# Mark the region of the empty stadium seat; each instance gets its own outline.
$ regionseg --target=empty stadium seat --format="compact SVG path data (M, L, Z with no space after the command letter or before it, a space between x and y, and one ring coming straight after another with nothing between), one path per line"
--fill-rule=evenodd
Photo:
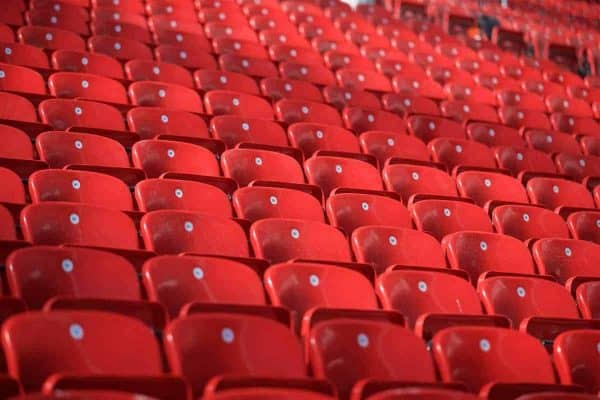
M48 57L43 51L43 50L36 47L24 44L0 42L0 61L4 63L12 64L35 68L49 68Z
M528 203L528 198L525 189L518 180L507 175L492 172L464 171L459 174L456 178L457 187L459 192L462 197L473 199L477 205L482 207L491 201L511 202L520 203Z
M120 60L144 59L151 60L152 58L152 53L149 47L145 44L136 40L105 35L94 35L88 39L88 45L91 51L97 53L105 54Z
M399 194L404 201L408 201L411 196L415 194L450 196L457 196L456 185L453 178L444 171L433 166L404 163L390 163L384 167L382 175L386 188Z
M528 181L526 187L528 195L533 203L552 209L559 207L575 207L594 208L594 203L591 195L585 186L574 182L563 179L538 177Z
M492 232L492 226L490 221L484 210L477 206L467 202L441 199L427 199L414 204L411 209L412 214L415 225L420 230L430 234L440 241L447 235L455 232L467 230L486 232Z
M3 63L0 63L0 90L37 94L46 94L46 86L43 77L33 69L21 66Z
M564 283L569 279L578 276L583 276L598 277L599 275L594 263L595 254L600 254L600 245L588 241L584 241L565 238L546 238L535 242L532 246L531 252L538 269L539 273L554 276L560 283Z
M595 280L583 283L576 288L576 300L580 311L583 318L588 319L597 319L600 314L600 307L598 307L598 297L600 285L599 280Z
M580 147L575 139L571 135L563 133L536 129L534 130L526 130L523 135L529 147L548 153L554 153L563 152L577 155L581 153Z
M146 179L136 184L134 195L139 209L143 212L165 209L174 209L195 211L204 213L210 215L226 217L232 217L232 212L228 197L222 190L210 184L188 180L168 179Z
M351 132L339 127L321 124L311 123L296 123L288 126L288 136L292 145L301 149L305 157L308 158L315 152L319 150L323 150L338 151L352 153L361 153L356 136Z
M288 261L294 259L310 259L347 262L351 260L349 245L343 234L337 229L325 224L312 221L276 218L268 218L253 223L250 229L250 240L256 256L268 260L272 263Z
M426 143L427 143L436 138L441 137L461 139L465 138L464 128L458 122L445 118L432 115L416 115L408 118L408 126L411 134L417 137Z
M255 118L272 119L273 115L273 110L267 101L260 97L234 91L214 90L207 93L204 99L206 110L209 114L218 115L226 114L242 116L250 118Z
M580 240L588 240L600 244L600 212L594 211L581 211L570 214L567 219L567 224L573 238Z
M278 152L258 149L246 148L236 148L225 151L221 157L221 165L225 176L233 179L241 186L246 186L252 182L257 180L262 181L273 181L293 183L304 183L304 176L301 168L297 161L291 156Z
M9 285L13 294L24 300L30 309L41 309L47 301L57 296L64 297L110 299L139 300L141 295L135 270L127 260L117 255L99 250L74 247L36 246L17 250L12 253L7 260L7 276Z
M92 53L76 50L57 50L52 53L51 62L54 69L65 71L77 72L94 74L106 76L113 78L120 79L124 78L123 68L119 61L109 56L98 53Z
M85 42L80 36L75 33L56 28L36 26L23 26L18 29L17 34L18 38L21 43L28 44L37 47L55 50L65 49L66 50L78 50L85 51Z
M382 190L383 188L377 169L372 165L366 162L356 159L343 157L315 155L305 162L305 170L307 177L309 183L320 186L326 196L333 190L337 188L353 188L371 190Z
M458 166L469 167L490 168L495 169L496 165L492 150L480 143L463 139L438 138L428 142L428 147L432 155L433 161L439 162L445 165L450 170Z
M134 105L171 108L186 111L202 113L203 111L202 101L198 93L191 89L183 86L162 82L142 81L131 83L128 90L131 101Z
M499 167L510 171L513 175L517 175L521 172L528 171L526 172L556 173L556 168L550 156L538 150L530 149L523 147L500 146L494 149L494 154Z
M67 129L71 127L85 127L121 131L125 130L125 123L119 111L115 108L107 104L90 101L67 99L50 99L42 101L39 105L40 120L56 129Z
M563 218L550 210L537 206L519 205L504 205L494 208L491 218L494 226L497 232L514 237L523 241L530 239L549 238L569 238L569 232Z
M288 143L285 132L281 125L273 121L266 120L261 118L252 118L243 116L231 115L219 115L211 119L210 128L213 136L223 141L227 148L232 148L241 143L251 143L284 147L288 146Z
M210 70L211 69L202 69L195 71L194 78L196 85L200 90L207 92L213 90L227 90L240 92L258 96L260 94L258 86L255 80L243 74L234 72Z
M23 97L12 93L0 92L1 107L0 108L0 118L7 119L18 120L28 122L35 122L38 120L36 110L30 101Z
M425 161L429 161L429 155L426 145L419 139L400 133L388 131L365 131L359 137L359 141L362 151L375 157L378 161L380 167L383 167L388 159L392 157L403 159Z
M145 59L134 59L125 63L124 70L127 78L132 81L159 81L176 84L188 87L193 87L194 85L191 75L186 69L178 65L165 62L157 62Z
M34 172L29 178L28 182L31 199L33 203L52 201L58 201L88 204L118 210L133 210L133 204L130 191L126 184L119 179L109 175L90 171L64 170L47 169Z
M125 214L119 211L77 203L51 202L45 202L26 206L21 213L21 228L25 239L34 244L61 245L61 244L80 245L125 249L139 249L137 230L132 220Z
M154 53L157 60L161 62L175 64L190 69L217 69L217 63L212 55L208 51L203 49L198 46L192 46L180 44L176 45L161 44L154 49Z
M118 82L112 79L98 75L85 73L69 72L58 72L51 75L48 79L48 87L51 94L57 97L72 98L82 98L90 100L113 103L128 103L127 95L123 86Z
M136 107L131 109L127 113L127 124L129 129L137 133L141 139L152 139L159 135L168 135L190 137L209 138L208 129L204 120L201 116L187 111L157 107Z
M140 221L140 228L145 247L159 254L168 254L191 253L206 255L217 255L237 257L248 257L248 246L245 232L238 223L228 218L205 215L195 211L173 210L157 210L146 213Z
M574 384L583 386L589 392L597 392L600 388L600 378L598 370L598 345L600 338L598 331L592 330L577 330L563 333L557 337L554 343L554 348L553 357L561 383L566 384Z
M238 217L248 220L252 222L266 218L282 218L310 220L320 222L325 222L323 209L318 199L312 195L303 191L286 188L263 186L251 186L238 189L233 195L232 199L232 203Z
M291 124L297 122L306 122L319 123L331 125L342 126L342 120L336 109L330 106L320 103L310 102L301 100L283 99L276 102L274 106L275 113L278 120Z
M345 126L357 133L374 130L387 130L402 133L406 132L407 127L405 121L397 115L386 111L374 109L374 110L357 107L348 107L343 110L342 114Z
M152 258L145 263L142 272L142 280L149 299L161 303L166 307L171 318L176 318L183 307L187 304L194 302L233 304L253 304L258 305L265 304L265 296L260 278L255 271L243 264L222 258L202 256L187 256L165 255Z

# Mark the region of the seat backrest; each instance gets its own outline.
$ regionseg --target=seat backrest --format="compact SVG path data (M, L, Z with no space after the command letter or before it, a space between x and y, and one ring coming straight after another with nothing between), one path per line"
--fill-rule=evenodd
M36 141L36 148L41 159L47 162L50 168L60 168L70 165L92 165L112 167L129 167L129 159L124 147L116 141L109 138L97 135L57 131L47 131L37 136Z
M574 239L586 240L600 244L600 211L578 211L580 212L575 212L569 215L567 219L567 225Z
M0 240L16 240L17 236L15 222L11 213L6 207L0 205Z
M235 91L255 95L259 95L260 94L258 86L254 79L246 75L240 73L206 69L202 69L195 71L194 78L196 85L199 89L206 92L214 90L222 90Z
M20 42L37 47L53 50L64 49L85 51L85 42L81 37L75 33L60 29L48 27L34 26L23 26L18 29L17 34Z
M157 210L145 214L140 221L140 229L146 248L160 254L166 254L193 253L205 255L218 255L238 257L248 257L248 246L245 232L237 222L227 218L210 216L196 212L179 210Z
M174 64L191 69L217 69L217 63L214 57L209 51L198 46L178 43L177 45L161 44L154 49L154 54L157 60L161 62Z
M94 311L55 311L51 312L29 312L18 315L5 322L2 328L2 342L7 358L9 373L19 379L27 391L39 391L45 379L54 374L103 374L117 376L127 375L131 376L158 375L162 373L162 362L158 344L151 330L141 322L135 319L116 314Z
M276 102L274 106L275 113L278 120L291 124L297 122L305 122L320 123L329 125L342 126L342 120L337 110L331 106L319 103L293 99L283 99Z
M52 53L51 58L52 65L55 70L87 73L101 75L113 78L120 79L124 79L123 68L120 62L114 58L103 54L86 52L77 50L57 50Z
M215 156L212 152L201 146L185 142L162 140L143 140L135 143L132 149L132 161L134 166L143 170L149 178L157 178L162 174L168 172L176 172L202 175L219 176L219 167Z
M286 307L295 313L299 321L308 310L314 307L360 309L378 309L377 302L372 285L366 277L357 271L338 266L314 263L301 262L297 263L289 263L275 264L265 271L264 278L265 288L273 305Z
M468 281L457 276L440 272L421 270L398 269L388 271L380 275L377 280L376 287L377 293L384 309L394 310L399 312L406 318L408 326L412 328L419 317L426 314L481 314L482 312L479 298L476 292Z
M432 155L433 161L440 162L450 169L459 166L464 166L496 169L496 165L492 150L485 145L474 141L462 139L438 138L428 142L428 147Z
M48 79L48 87L51 94L58 97L69 98L83 98L103 102L128 104L128 99L125 89L122 84L115 80L104 76L87 73L75 72L55 72Z
M443 137L448 138L461 139L465 139L465 130L461 124L453 120L439 116L431 115L415 115L408 118L408 126L410 133L427 143L433 139Z
M120 60L144 59L151 60L152 58L152 53L149 47L145 44L139 41L121 37L116 37L108 35L93 35L88 40L88 46L92 52L105 54Z
M224 175L233 179L241 186L246 186L253 181L257 180L286 182L295 183L304 183L304 176L301 168L297 161L292 157L285 154L273 151L263 150L248 148L236 148L225 151L221 157L221 164Z
M251 186L238 189L233 195L232 203L238 217L248 220L252 222L262 219L269 218L281 218L310 220L318 222L325 222L323 209L318 199L312 195L303 191L285 188L262 186Z
M52 126L54 129L65 130L71 127L85 127L121 131L125 131L125 123L121 114L116 108L107 104L91 101L68 99L49 99L42 101L39 105L39 110L41 121Z
M9 169L0 166L0 182L2 182L2 187L0 187L0 201L2 202L22 204L26 202L25 192L21 178L16 173Z
M65 244L117 248L135 249L139 248L137 229L132 220L125 214L119 211L78 203L52 202L43 202L25 207L21 213L21 227L25 239L34 244L60 245Z
M232 217L231 205L227 196L223 191L216 187L205 183L187 180L169 179L146 179L136 184L134 195L139 209L143 212L146 212L163 209L175 209L199 212L209 215L226 217L227 218Z
M443 382L462 382L469 391L477 393L485 385L489 383L532 383L551 384L555 383L552 365L550 358L542 344L529 335L510 329L487 327L451 327L440 332L433 338L432 352ZM468 357L463 356L468 353Z
M212 118L210 124L211 133L217 138L223 141L227 148L233 148L238 144L243 142L286 147L289 145L284 128L277 122L260 118L250 118L245 116L229 115L220 115Z
M269 218L252 223L250 230L250 240L256 256L268 260L272 263L282 262L295 259L311 259L349 262L352 258L347 240L341 232L332 226L322 223L311 221L277 218Z
M529 180L526 187L528 195L533 203L552 209L562 206L573 207L594 208L594 202L591 194L584 185L564 179L536 177Z
M158 107L137 107L130 109L127 113L127 122L130 130L134 131L143 139L151 139L159 135L170 135L201 138L209 138L209 132L206 123L202 117L196 114L186 111L162 108Z
M356 229L351 236L351 245L357 261L372 264L379 275L392 265L442 268L446 266L444 255L438 241L430 235L411 229L386 226L365 226Z
M41 309L47 301L57 296L108 299L139 300L141 295L136 272L130 263L122 257L112 253L93 249L73 247L33 246L14 251L8 258L6 263L8 283L13 294L24 300L29 309Z
M265 78L261 80L260 85L262 94L274 101L284 98L290 98L303 99L308 101L319 102L323 102L323 97L318 87L312 83L303 80L274 78Z
M466 270L474 282L484 272L490 271L529 274L535 274L534 265L527 247L519 240L510 236L486 232L460 231L445 236L442 242L450 267Z
M595 393L600 389L600 355L598 351L598 343L600 343L600 335L598 331L594 330L576 330L562 333L555 339L553 357L561 383L566 384L583 386L587 391Z
M401 117L391 112L375 109L368 109L360 107L345 107L342 113L343 120L346 127L353 130L357 134L367 131L378 130L385 130L403 133L407 132L407 124Z
M380 168L384 166L387 159L394 157L405 159L423 161L429 161L429 153L426 146L420 139L400 133L387 131L365 131L359 137L359 141L362 151L377 158Z
M290 125L287 130L291 145L300 149L306 158L311 157L315 151L321 150L338 151L352 153L361 153L356 136L351 132L340 127L322 124L301 122Z
M190 73L184 67L174 64L144 59L134 59L125 63L124 68L127 78L132 81L162 81L188 87L194 87L194 82Z
M348 319L337 319L320 323L311 330L309 340L309 358L315 377L333 382L341 399L349 397L353 385L359 380L367 378L381 380L431 382L435 381L435 372L432 360L423 342L408 329L386 322L365 321Z
M217 375L226 375L284 378L302 378L306 376L302 347L290 329L275 321L261 317L211 313L194 315L173 321L164 331L164 346L170 370L177 375L181 375L190 382L195 396L200 396L207 381ZM209 358L220 361L208 363L204 361ZM188 340L191 336L195 340ZM268 347L263 345L269 343Z
M209 303L242 304L265 304L265 296L260 278L255 271L243 264L222 258L214 257L165 255L151 258L144 264L142 274L142 281L149 300L162 303L166 308L171 318L176 318L184 305L194 302Z
M46 86L43 77L33 69L27 67L3 63L0 63L0 90L5 91L10 91L46 95Z
M349 235L357 228L361 226L374 225L383 225L394 226L402 228L411 228L412 224L409 212L401 202L390 197L379 195L363 193L346 193L332 194L328 199L326 203L326 209L329 220L332 225L339 228Z
M269 103L263 98L245 93L228 90L212 90L205 94L204 101L206 110L209 114L216 115L236 115L251 118L273 119L273 111Z
M529 149L524 147L518 147L500 146L493 150L499 167L510 171L513 175L517 175L518 173L523 171L549 173L556 173L556 168L550 156L541 151L533 149Z
M448 196L457 196L456 184L452 177L442 170L434 167L414 164L389 164L384 167L382 175L386 189L398 193L406 203L413 194L422 194Z
M523 320L530 317L551 318L564 318L579 319L579 314L575 302L564 286L548 280L533 277L495 276L479 282L478 289L483 304L488 314L498 314L506 316L511 320L513 327L518 328Z
M0 92L0 118L24 121L29 122L37 122L37 115L36 110L31 102L27 99L21 96L15 94L4 92Z
M384 190L379 173L376 167L364 161L351 158L332 156L322 156L316 155L305 161L304 168L309 183L320 186L326 197L333 190L337 188L350 188L372 190Z
M414 204L411 209L415 225L420 230L430 234L440 241L447 235L459 231L469 230L487 232L492 232L492 225L485 211L476 205L460 201L437 199L428 199Z
M588 319L598 319L600 316L600 308L598 299L600 298L600 280L595 280L586 282L578 286L576 290L576 298L577 304L583 318Z
M502 205L493 209L492 216L492 222L497 232L517 238L524 241L529 239L550 237L561 238L569 238L569 232L563 218L559 215L547 209L535 206L519 205Z
M549 238L545 238L534 243L531 250L532 255L540 274L545 274L554 276L560 283L564 283L570 278L578 276L600 277L600 273L594 260L596 256L600 254L600 245L591 242L571 239Z
M502 146L509 146L522 147L526 145L523 139L520 135L517 129L505 126L501 124L496 124L479 122L469 123L466 130L468 138L487 145L491 147Z
M194 90L190 88L172 83L148 81L133 82L129 86L128 91L131 101L134 105L160 107L169 108L186 111L201 113L203 112L202 100L199 94Z
M81 203L118 210L133 210L133 203L129 189L123 181L110 175L89 171L67 170L48 169L37 171L30 176L28 181L29 191L33 203L49 201L55 201Z
M41 68L45 69L49 68L48 58L42 49L25 44L15 43L7 43L0 38L0 62L9 64L18 65L34 68Z
M580 146L575 138L568 134L549 130L533 129L525 130L524 137L529 147L548 153L554 153L563 152L577 155L581 154Z
M489 172L471 171L466 171L459 174L456 179L458 191L462 197L472 198L478 206L483 206L488 202L493 200L505 202L528 203L528 198L525 189L518 180L505 174Z
M328 68L321 64L309 64L299 63L295 61L284 61L279 64L279 68L282 78L287 79L299 80L311 83L315 85L331 85L335 84L335 78L331 71Z

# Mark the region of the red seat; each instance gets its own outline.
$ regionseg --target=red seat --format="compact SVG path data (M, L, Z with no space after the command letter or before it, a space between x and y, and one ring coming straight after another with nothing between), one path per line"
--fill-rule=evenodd
M389 158L394 157L402 159L428 161L429 155L426 145L419 139L401 133L386 131L365 131L359 137L359 141L362 151L377 158L381 168Z
M432 166L395 163L384 166L382 176L386 189L398 193L406 203L412 195L417 194L437 195L446 196L457 196L456 185L454 179L445 172Z
M259 32L259 39L261 44L266 47L271 46L278 44L286 44L295 46L300 47L308 47L308 43L306 39L302 37L299 33L294 32L291 30L286 32L279 29L267 29Z
M366 226L355 229L351 236L351 245L357 261L372 264L379 275L389 267L395 265L409 267L422 267L445 268L446 264L443 252L438 241L430 235L415 230L388 226Z
M199 113L203 112L202 100L198 93L194 90L183 86L162 82L143 81L130 84L128 91L132 104L137 105L169 108Z
M469 102L463 101L445 101L440 104L440 109L443 116L456 120L460 122L470 120L489 122L495 123L499 121L498 114L494 108L485 104L481 104L475 100Z
M65 244L126 249L135 249L139 247L137 230L132 220L125 214L119 211L77 203L51 202L46 202L26 206L21 213L21 226L25 240L35 244L61 245Z
M18 29L17 34L19 42L37 47L55 50L63 49L70 50L78 50L85 51L85 42L80 36L75 33L60 29L47 27L35 26L23 26Z
M581 276L600 277L596 264L594 260L597 254L600 254L600 245L587 241L583 241L565 238L547 238L535 242L532 247L532 255L540 273L554 276L560 283L564 283L572 277Z
M497 94L498 101L500 106L507 106L518 107L522 109L542 112L546 112L546 108L543 97L537 94L529 92L525 92L509 90L499 90Z
M196 70L194 74L194 78L197 88L205 92L213 90L224 90L235 91L255 95L259 95L259 89L255 80L243 74L239 73L223 71L218 71L207 69Z
M369 71L374 69L373 65L367 58L363 57L359 54L342 52L337 50L331 50L323 53L323 58L325 65L333 71L343 68L351 69L347 72L355 71L355 75L360 71ZM346 86L344 74L336 74L338 80L342 86ZM351 84L355 84L358 82L346 82ZM348 80L352 78L352 76L348 76Z
M230 389L217 393L212 397L216 400L260 400L258 399L274 400L282 398L293 400L330 400L334 398L316 392L305 390L269 388L256 387L258 388Z
M37 203L49 201L56 201L88 204L118 210L133 210L133 204L129 189L123 181L110 175L88 171L47 169L34 172L29 178L28 182L31 199L33 203Z
M498 114L502 123L514 128L524 128L550 130L551 126L550 122L546 114L540 111L531 110L509 106L498 108Z
M488 217L483 209L467 202L450 200L434 199L419 201L413 205L411 210L416 227L420 230L430 234L440 241L447 235L456 232L467 230L486 232L492 232L492 226Z
M550 118L553 128L561 132L562 132L580 135L595 135L599 128L600 127L593 117L575 117L569 114L561 113L555 113L550 116Z
M450 170L458 166L474 167L495 169L496 165L492 150L488 147L480 143L463 139L441 138L436 138L428 143L428 147L432 155L432 159L443 164Z
M135 40L104 35L99 35L97 36L93 36L88 39L88 46L92 52L97 53L105 54L120 60L124 60L143 59L150 60L153 58L152 53L149 47L143 43Z
M89 28L87 22L89 17L86 11L79 9L76 7L62 7L60 10L44 8L32 8L25 12L26 21L29 25L40 26L49 26L73 32L79 35L89 35Z
M402 388L398 389L389 389L368 397L369 400L416 400L426 398L433 400L476 400L478 397L464 392L445 389L429 388ZM543 400L543 398L538 399Z
M89 311L53 311L24 313L14 317L3 326L4 348L7 354L8 367L11 375L19 378L26 391L40 390L46 378L59 373L64 377L73 376L92 376L100 374L111 375L115 381L131 376L159 377L162 373L162 363L159 347L155 337L146 325L132 318L110 313ZM118 340L105 340L109 337L118 337Z
M567 290L561 285L555 282L535 277L498 276L485 279L477 285L484 306L488 314L500 314L509 318L515 328L522 327L527 323L529 318L534 318L539 321L548 318L579 319L579 313L576 304Z
M372 225L382 225L393 226L401 228L411 228L412 225L409 212L400 201L387 196L358 192L354 193L336 193L329 196L326 203L326 209L329 221L334 226L339 228L349 236L357 227Z
M0 201L8 203L22 204L26 203L25 192L21 178L16 173L9 169L0 167L0 181L2 182L2 186L0 189Z
M48 87L51 95L58 97L69 98L82 98L96 101L114 103L128 103L127 95L123 86L117 81L103 76L85 73L69 72L58 72L51 75L48 79Z
M382 101L384 109L400 115L408 116L415 114L440 115L439 109L437 105L434 101L424 97L414 96L409 96L401 94L391 93L387 93L382 96Z
M214 137L218 138L224 142L227 148L232 148L241 143L251 143L268 145L286 147L288 143L285 132L281 125L276 122L259 118L248 118L243 116L227 115L212 117L210 124L210 129Z
M160 81L188 87L192 87L194 86L191 74L184 68L179 65L143 59L134 59L125 63L124 68L127 78L132 81Z
M250 240L256 256L268 260L272 263L282 262L297 259L311 259L348 262L352 260L347 240L339 230L323 223L303 220L275 218L269 218L252 223L250 230Z
M17 234L16 229L15 222L11 213L6 207L0 205L0 221L2 224L0 230L0 240L13 241L17 240Z
M322 102L323 98L319 89L314 84L302 80L292 79L268 78L263 78L260 83L262 94L274 101L284 98L292 98L314 102Z
M41 309L47 301L56 297L137 300L141 298L140 290L135 270L129 262L120 256L111 253L98 250L74 247L35 246L21 249L14 251L7 260L7 276L9 285L13 294L24 300L29 309Z
M75 50L57 50L53 52L51 57L52 67L56 70L86 73L101 75L113 78L120 79L124 79L123 69L120 62L109 56L97 53L91 53Z
M451 100L468 102L473 103L478 103L491 106L496 106L496 99L492 91L486 88L481 87L474 84L469 85L451 82L450 82L445 85L444 89L449 95Z
M271 59L276 62L285 61L299 61L309 64L322 63L323 59L319 53L312 49L283 44L276 44L271 46L270 46L268 51Z
M457 276L437 271L402 269L389 270L378 277L376 287L383 308L400 312L407 320L407 325L412 328L423 323L431 314L442 317L445 313L449 316L461 314L468 315L482 315L480 300L477 293L468 281Z
M185 256L165 255L149 259L144 265L142 273L142 282L150 300L164 304L171 318L175 319L185 305L196 302L204 303L242 304L265 305L265 295L260 278L255 271L243 264L222 258L203 256Z
M535 269L527 247L519 240L510 236L487 232L481 232L463 230L445 236L442 242L449 265L453 268L466 270L474 283L485 272L517 273L522 274L535 274Z
M600 211L581 211L570 214L567 219L567 225L573 238L580 240L586 240L600 244Z
M280 323L262 317L219 314L199 314L176 320L167 326L164 335L166 357L171 371L193 383L192 387L195 397L201 396L204 386L215 376L226 375L242 377L280 378L285 388L285 379L298 379L306 376L301 345L292 332ZM222 360L217 363L208 363L201 361L207 357ZM256 345L256 343L265 343L265 339L270 345L266 347Z
M433 339L432 352L440 373L443 382L462 382L470 392L478 392L482 389L482 394L487 393L493 389L495 385L528 383L541 385L554 383L554 374L551 361L543 346L534 338L526 334L508 329L485 327L451 327L437 334ZM469 353L469 358L463 355Z
M520 203L528 203L528 198L525 189L517 179L500 173L473 171L464 171L458 175L456 179L458 191L461 196L474 200L476 204L482 207L491 201L511 202Z
M42 101L39 105L40 120L56 129L66 129L72 127L85 127L121 131L125 131L125 124L121 113L115 108L109 105L97 102L83 100L63 99L50 99Z
M335 79L331 71L324 66L319 64L302 64L292 61L285 61L280 63L279 70L282 78L305 81L317 85L335 85Z
M320 186L326 196L333 190L337 188L353 188L371 190L383 190L383 186L377 168L367 162L356 159L350 158L331 156L320 156L316 155L305 161L304 167L308 182L315 185Z
M134 144L132 148L132 161L134 166L143 170L149 178L155 178L167 172L176 172L200 175L219 176L219 166L214 154L205 148L200 146L189 143L175 141L159 140L142 140Z
M62 168L69 165L91 165L113 167L129 167L129 159L124 147L116 141L102 136L87 134L75 133L59 131L50 131L39 134L36 139L36 148L41 160L47 161L49 168Z
M247 148L237 148L225 151L221 157L221 165L224 175L233 179L241 186L246 186L252 182L257 180L262 181L273 181L295 183L304 183L304 178L301 167L295 159L288 155L272 151Z
M138 183L135 188L135 198L140 211L145 212L163 209L174 209L195 211L210 215L226 217L232 217L231 205L225 193L218 188L209 184L194 181L170 179L147 179Z
M311 102L301 100L287 99L283 99L276 102L274 106L275 113L278 120L291 124L295 122L306 122L319 123L331 125L342 126L342 121L339 114L335 108L321 103Z
M468 124L466 131L468 139L483 143L491 147L504 146L524 147L525 143L523 139L520 135L517 129L511 128L501 124L479 123L477 122Z
M556 168L550 156L540 151L532 149L518 147L500 146L494 149L495 157L499 167L508 170L514 175L524 171L532 172L551 173L556 173Z
M384 75L377 72L363 69L341 68L336 73L336 77L339 85L342 87L353 90L367 90L379 92L392 92L392 86L388 78Z
M322 322L310 331L308 352L311 366L315 376L333 382L341 398L350 398L353 386L358 383L364 384L370 381L395 381L431 383L435 381L435 370L431 358L422 341L407 329L389 322L343 319Z
M541 207L524 205L502 205L493 209L492 216L493 224L497 232L515 237L520 240L525 240L537 238L548 238L552 237L561 238L569 238L569 233L565 221L557 214L551 211Z
M152 44L152 36L146 25L141 25L134 22L121 21L117 20L101 20L93 19L90 23L91 33L96 36L112 36L116 38L120 38L137 41L148 44Z
M306 158L310 157L317 151L322 150L337 151L351 153L360 153L360 149L356 136L351 132L340 127L322 124L312 123L294 123L288 127L288 135L291 145L300 149Z
M46 87L44 79L39 73L32 69L25 67L4 63L0 63L0 90L5 91L10 91L28 93L46 95Z
M208 138L209 134L206 123L202 117L196 114L186 111L155 107L136 107L131 109L127 113L127 123L130 130L135 132L143 139L152 139L159 135L170 135L187 137Z
M348 107L343 110L342 114L345 126L357 133L374 130L385 130L403 133L407 131L407 124L401 117L393 113L377 109L366 109L359 107Z
M600 175L600 157L594 156L582 156L574 154L560 153L555 156L555 162L559 173L580 181L587 177Z
M173 45L164 44L156 47L154 51L156 59L161 62L174 64L191 69L217 69L217 63L210 52L196 46L182 45L183 44Z
M152 17L148 20L154 24L154 35L158 43L163 44L170 44L174 45L183 44L189 45L192 44L204 49L210 50L211 44L200 27L200 25L190 25L188 24L184 27L171 26L169 22L165 24L161 22L156 23L156 17ZM190 26L196 29L189 29Z
M446 96L442 87L434 81L420 75L416 76L407 76L401 73L392 77L392 82L393 88L396 93L425 97L438 100L446 99Z
M246 236L241 226L236 222L227 218L211 216L192 211L174 210L159 210L146 213L140 221L140 228L145 247L159 254L195 253L201 255L215 255L235 257L248 257L248 248Z
M277 68L275 66L271 61L259 58L252 58L234 54L224 54L219 57L219 64L221 69L227 71L240 73L251 76L263 78L270 77L278 77L279 75Z
M15 37L14 36L13 30L7 25L3 23L0 23L0 41L8 43L10 42L14 42ZM21 18L21 11L17 10L18 17Z
M544 96L554 95L561 96L565 94L565 89L563 85L558 83L538 80L529 79L521 82L522 89L525 91L535 93L539 95Z
M347 106L348 107L358 107L370 109L376 109L381 106L378 97L373 93L365 91L353 90L346 89L335 86L328 86L323 89L323 97L326 103L331 105L340 110Z
M546 105L550 113L563 112L572 115L576 117L593 117L593 113L589 103L584 100L573 98L568 98L561 96L547 96L546 99Z
M0 134L3 139L3 144L0 150L0 157L16 159L33 159L33 148L30 137L23 131L8 125L0 124Z
M600 156L600 138L589 136L584 136L580 139L580 143L584 154L592 156Z
M42 49L37 48L37 47L24 44L0 41L0 62L5 63L30 67L48 69L49 67L48 58Z
M325 222L323 209L318 199L310 194L302 191L285 188L262 186L253 186L238 189L233 195L232 202L238 217L248 220L252 222L266 218L281 218L310 220L320 222Z
M296 321L300 322L307 312L315 308L378 309L377 300L371 282L361 273L352 269L333 265L303 262L274 264L266 270L264 275L265 289L273 305L285 307L294 313Z
M598 344L600 341L600 334L595 330L577 330L563 333L556 338L554 345L553 359L556 366L561 383L582 386L589 392L598 392L600 389L600 374L599 370L600 358L598 354Z
M260 97L234 91L218 90L214 90L207 93L204 99L206 110L209 114L218 115L226 114L231 115L237 115L252 118L272 119L273 115L273 111L269 103L264 99Z
M594 202L590 193L584 185L563 179L555 178L549 178L537 177L528 181L526 186L527 192L533 204L541 205L547 208L554 209L561 206L570 207L594 208Z
M416 115L408 118L408 125L410 133L427 143L436 138L440 137L444 137L460 139L464 139L465 135L464 128L457 122L446 118L430 115Z
M548 153L555 153L562 152L577 155L582 153L579 145L575 138L570 135L563 133L551 131L533 129L525 131L524 135L523 135L529 147Z
M598 300L600 285L600 280L595 280L593 281L585 282L578 286L576 290L576 298L577 304L583 318L588 319L597 319L600 314L600 309Z

